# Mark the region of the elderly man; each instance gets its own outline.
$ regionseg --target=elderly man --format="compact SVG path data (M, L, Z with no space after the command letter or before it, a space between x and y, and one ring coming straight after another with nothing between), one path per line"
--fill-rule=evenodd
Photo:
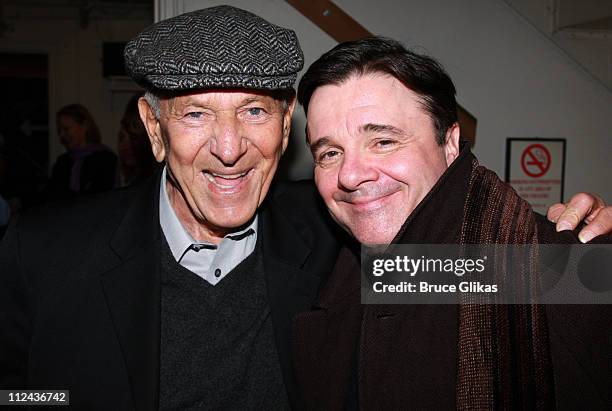
M310 184L283 185L268 193L280 158L287 145L296 95L292 87L304 60L295 33L240 9L224 6L188 13L153 25L129 42L125 49L126 65L132 77L149 91L138 105L157 160L166 162L163 173L147 185L41 210L24 216L9 231L0 253L0 388L68 389L74 409L286 409L296 396L289 356L289 321L296 312L308 308L316 293L320 278L330 270L337 254L337 243L319 211L316 192Z
M306 409L467 409L585 407L603 410L610 402L610 309L606 307L541 306L445 305L360 305L359 245L345 246L313 309L297 315L294 322L296 374ZM307 136L315 163L315 182L333 218L360 244L512 244L561 243L579 241L573 232L556 233L553 224L531 211L530 206L492 172L479 165L467 146L461 143L456 111L455 88L450 78L434 59L408 51L398 42L378 37L340 44L312 64L299 83L298 98L307 113ZM602 236L594 241L611 240Z

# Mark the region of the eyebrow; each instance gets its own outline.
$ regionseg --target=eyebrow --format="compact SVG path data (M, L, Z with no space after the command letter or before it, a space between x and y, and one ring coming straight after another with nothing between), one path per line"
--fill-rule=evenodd
M326 137L323 137L316 142L312 144L310 144L310 149L311 153L315 153L322 147L330 144L330 139Z
M360 132L364 133L369 132L378 133L385 132L397 135L401 135L405 133L400 129L391 125L383 124L369 123L364 125L360 126Z
M183 101L180 108L184 109L188 107L193 107L206 108L207 104L204 103L200 100L191 96L188 96L190 97ZM176 105L176 100L173 99L169 101L169 107L168 105L169 112L174 113L178 113L177 104Z
M404 135L405 133L400 129L396 127L389 125L383 124L370 123L360 126L360 133L370 132L379 133L383 132L387 132L396 135ZM316 143L310 144L310 151L314 154L322 147L330 144L330 138L326 137L318 139Z
M263 101L261 97L248 97L241 101L240 105L245 105L250 104L254 102L261 102Z
M188 107L194 107L206 109L212 109L212 104L208 101L204 101L200 98L189 96L189 98L184 101L182 105L183 108ZM251 96L245 98L239 102L237 106L241 107L245 106L249 104L255 103L268 104L262 97L258 96ZM170 109L175 112L175 104L171 104Z

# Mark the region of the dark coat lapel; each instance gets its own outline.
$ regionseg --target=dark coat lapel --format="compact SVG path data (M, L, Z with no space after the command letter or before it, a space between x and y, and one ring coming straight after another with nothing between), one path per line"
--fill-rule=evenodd
M262 207L259 230L262 235L262 250L268 295L275 335L276 344L284 380L290 400L295 407L297 395L292 366L290 347L290 338L291 320L295 314L309 307L315 297L321 278L319 277L325 270L329 271L334 257L328 258L322 258L318 261L311 261L314 257L312 247L308 239L314 239L311 233L301 232L294 223L291 216L284 213L278 204L271 200Z
M139 410L158 409L160 317L160 234L158 205L159 199L159 176L141 191L126 213L111 242L111 247L121 260L120 264L101 276L108 306L123 352L131 383L135 406ZM266 283L277 349L285 383L290 400L295 406L297 399L297 392L294 381L290 349L290 332L291 320L295 314L308 308L314 300L322 277L328 274L337 256L338 244L324 218L311 202L311 196L315 194L310 185L298 186L297 191L276 196L269 195L260 208L259 226ZM296 205L294 194L304 196L304 204Z
M455 408L455 383L457 351L457 307L453 305L401 305L369 305L365 307L361 340L360 364L362 368L361 399L364 406L376 404L383 408L397 408L409 398L413 407L419 409L442 409ZM393 243L398 244L458 244L460 224L457 219L462 215L471 168L471 156L467 145L463 147L460 155L406 220Z
M293 326L294 350L294 363L297 371L296 375L302 397L301 409L343 409L348 393L350 377L355 365L355 356L361 325L361 316L362 308L360 304L359 259L354 250L344 247L340 252L334 270L334 274L320 292L319 297L310 311L301 312L295 317Z
M120 344L129 376L134 405L136 410L150 410L158 408L160 316L160 280L159 267L160 233L158 211L159 175L158 178L148 181L131 204L111 241L111 247L122 261L119 265L102 275L101 281L110 313Z

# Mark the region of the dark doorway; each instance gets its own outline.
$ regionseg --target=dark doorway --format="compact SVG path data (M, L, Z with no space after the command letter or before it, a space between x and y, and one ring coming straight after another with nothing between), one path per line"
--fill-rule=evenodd
M49 139L48 112L48 60L46 54L0 53L0 88L2 95L0 102L0 195L9 201L14 213L41 202L48 175Z

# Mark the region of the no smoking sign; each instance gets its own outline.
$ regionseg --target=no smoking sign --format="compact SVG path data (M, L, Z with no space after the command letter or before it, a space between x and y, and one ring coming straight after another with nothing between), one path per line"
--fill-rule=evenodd
M506 165L506 182L510 183L520 196L529 202L535 211L545 213L549 206L563 199L564 164L565 158L565 139L515 138L508 138L507 142Z
M521 165L522 169L528 176L535 177L541 177L549 170L551 162L551 156L549 150L541 144L530 144L523 152L521 159Z

